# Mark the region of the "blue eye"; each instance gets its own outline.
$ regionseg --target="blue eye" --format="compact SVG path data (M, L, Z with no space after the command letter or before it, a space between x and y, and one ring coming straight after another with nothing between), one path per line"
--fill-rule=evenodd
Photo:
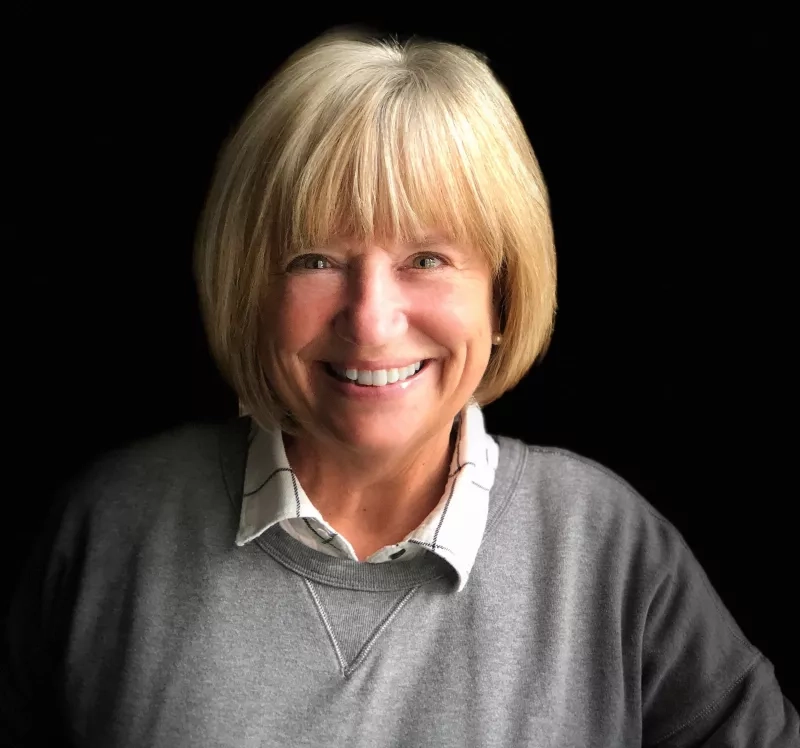
M427 254L415 257L413 261L415 269L436 269L442 264L442 260L436 255Z
M306 254L294 258L288 265L287 270L291 271L295 270L308 271L329 269L331 266L330 262L325 256L314 254Z

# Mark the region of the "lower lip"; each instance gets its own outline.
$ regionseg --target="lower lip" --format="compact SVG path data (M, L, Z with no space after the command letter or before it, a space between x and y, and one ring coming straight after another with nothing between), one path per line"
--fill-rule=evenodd
M401 381L381 386L375 386L359 385L355 383L343 381L328 373L326 364L320 364L322 375L329 384L337 391L351 398L365 400L380 400L401 397L417 388L429 375L432 368L432 360L426 360L420 370L410 377Z

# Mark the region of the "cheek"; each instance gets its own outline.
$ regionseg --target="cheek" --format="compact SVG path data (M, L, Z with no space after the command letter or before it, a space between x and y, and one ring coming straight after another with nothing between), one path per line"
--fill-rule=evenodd
M434 291L422 295L412 307L420 312L418 319L423 320L422 324L439 338L439 342L454 348L470 345L491 335L491 297L482 284L475 283L467 287L442 285Z
M333 318L338 304L339 290L334 283L320 282L319 277L310 283L301 278L288 281L275 296L270 308L276 348L283 351L297 352L318 337L322 330L328 326Z

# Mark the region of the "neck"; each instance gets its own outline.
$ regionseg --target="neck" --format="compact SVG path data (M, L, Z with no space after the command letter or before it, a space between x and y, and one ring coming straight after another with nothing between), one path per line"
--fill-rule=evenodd
M352 544L360 559L386 545L398 542L420 525L441 499L446 484L454 441L451 437L452 429L450 425L418 444L408 446L391 454L366 455L338 447L328 442L322 443L310 436L284 437L287 457L306 494L328 523Z

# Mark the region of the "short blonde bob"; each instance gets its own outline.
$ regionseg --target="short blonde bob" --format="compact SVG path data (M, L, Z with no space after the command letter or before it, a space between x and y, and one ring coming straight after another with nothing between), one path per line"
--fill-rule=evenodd
M287 254L322 245L336 234L367 241L383 237L404 241L420 239L430 227L484 252L492 270L503 341L496 347L473 399L484 406L517 384L550 343L556 306L556 260L547 191L536 157L511 101L480 54L457 45L414 38L406 43L379 38L357 28L331 30L294 53L261 91L222 150L198 230L195 251L195 273L202 313L212 355L243 406L261 426L291 429L291 418L271 389L259 353L268 322L260 312L270 288L270 276Z

